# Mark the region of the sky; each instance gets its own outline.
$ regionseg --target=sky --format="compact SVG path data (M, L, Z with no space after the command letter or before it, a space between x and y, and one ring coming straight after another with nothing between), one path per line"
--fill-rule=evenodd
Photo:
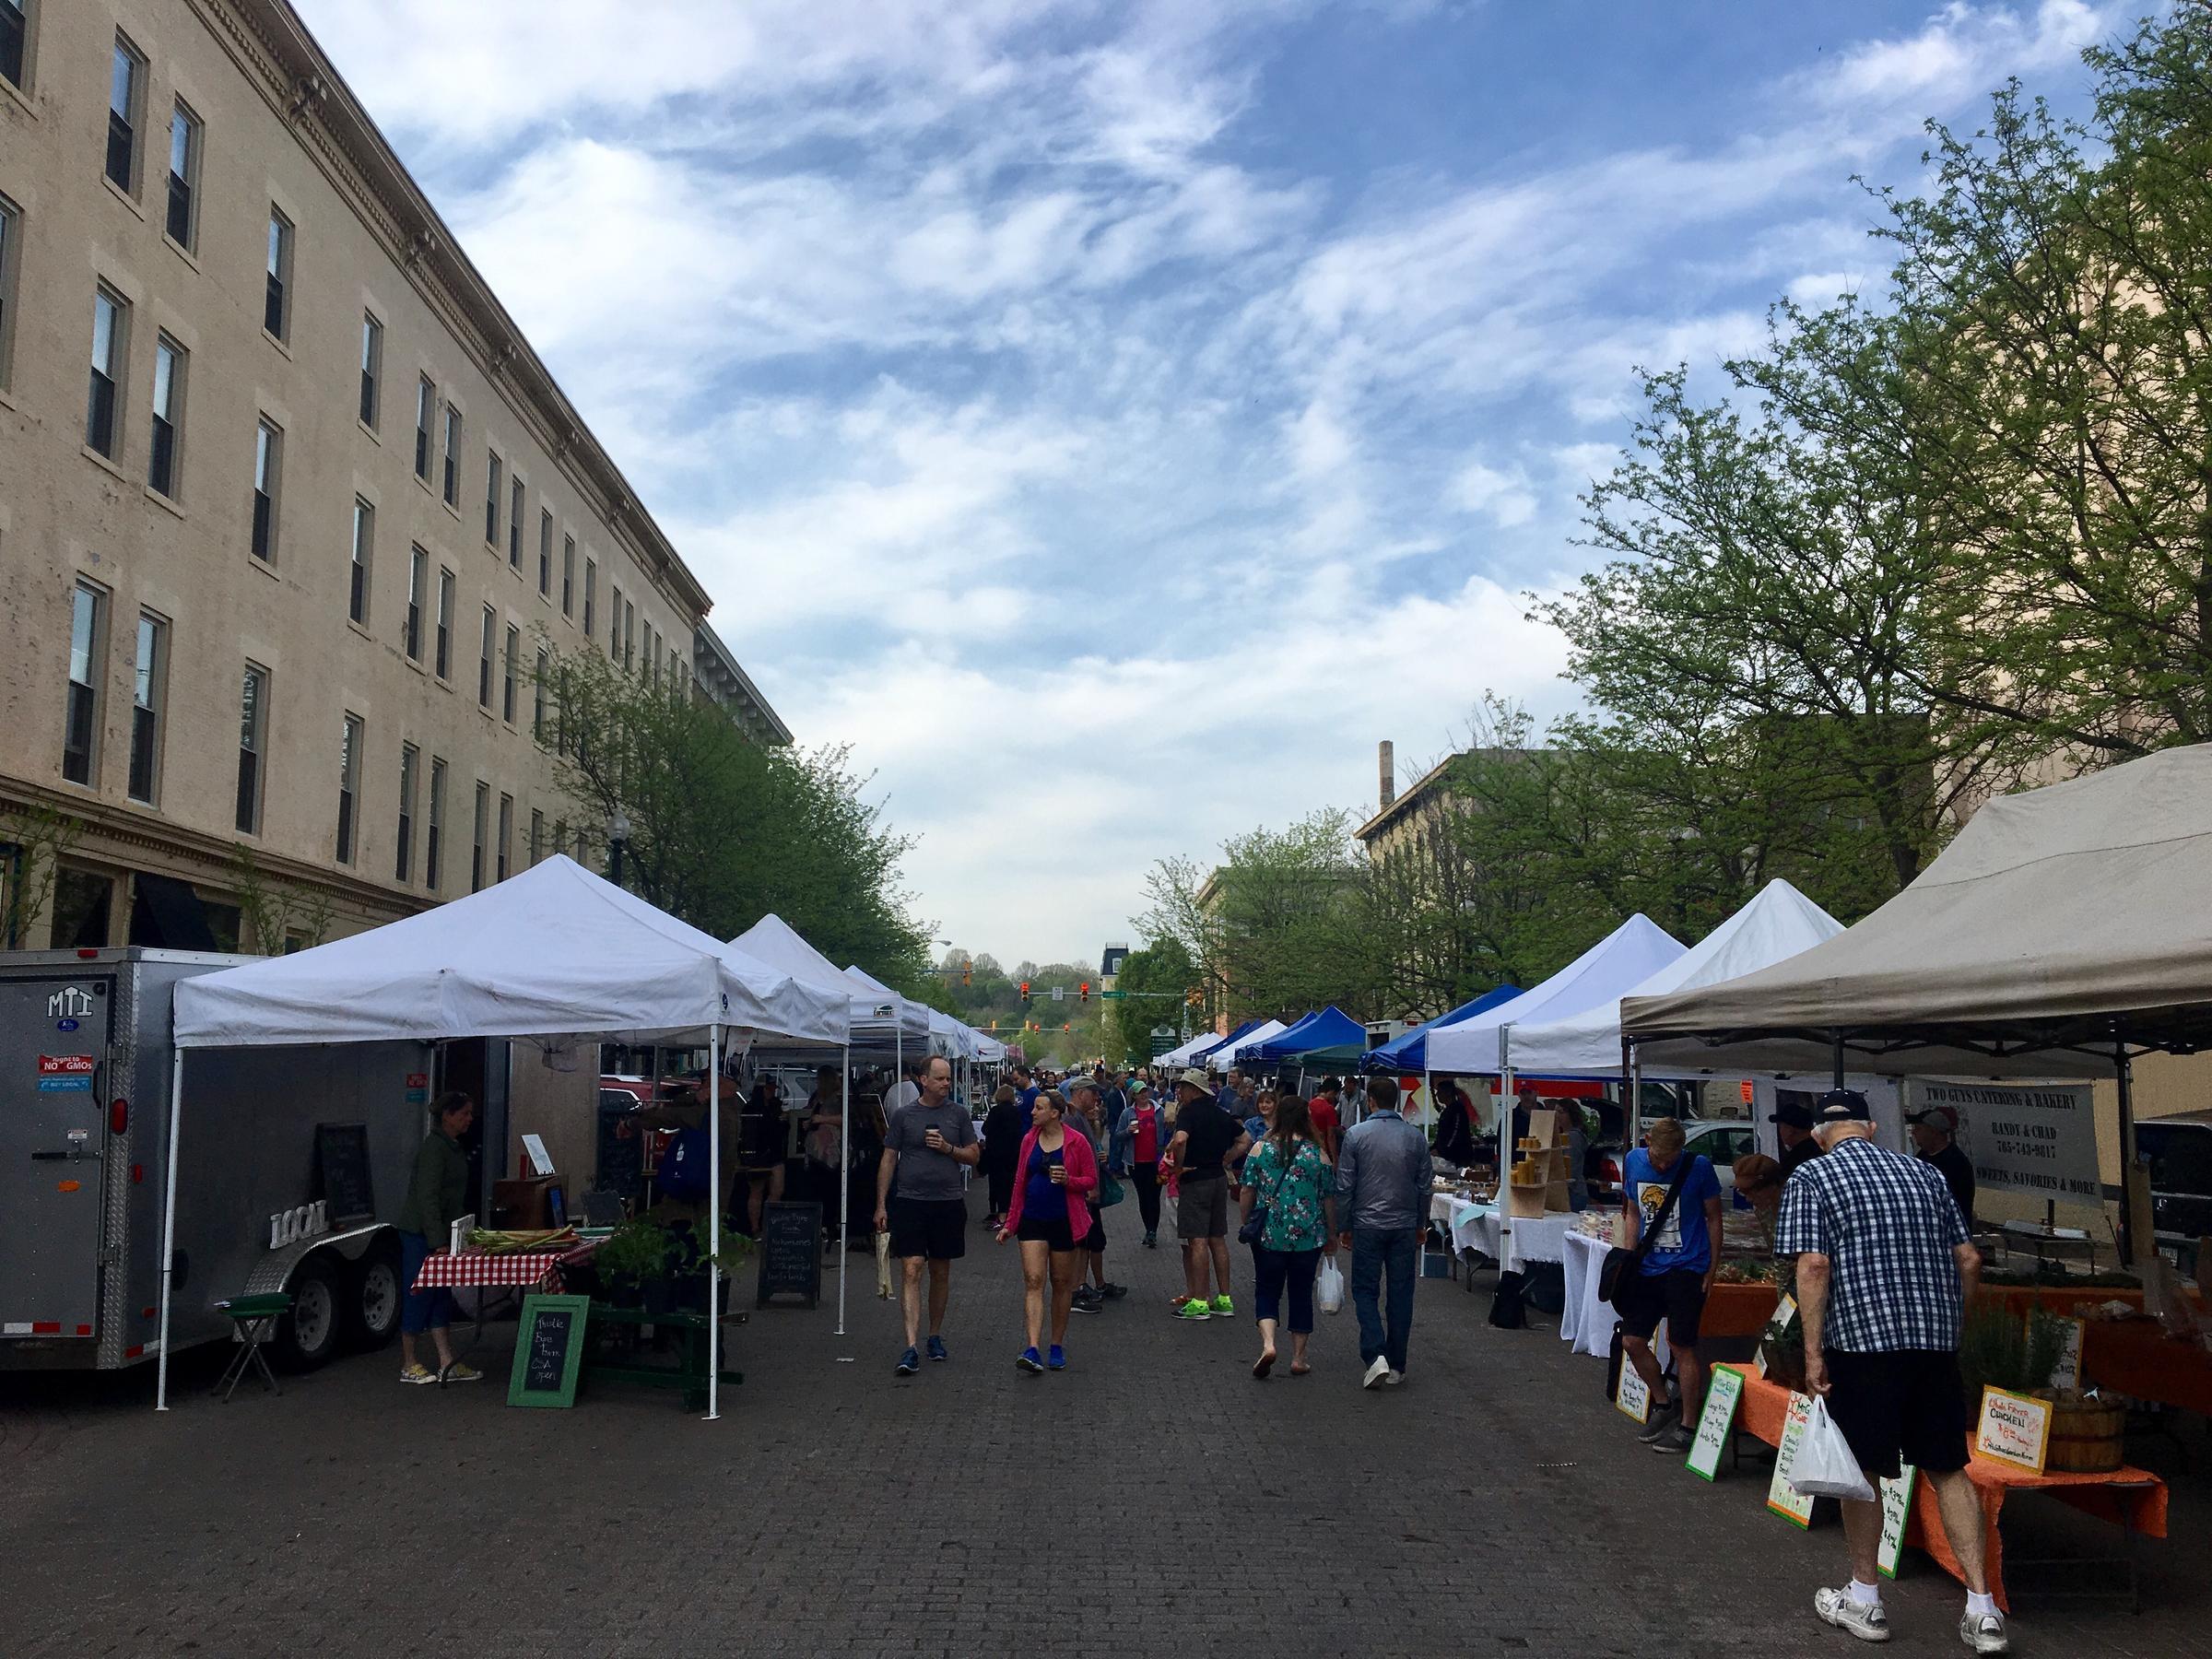
M1226 837L1326 806L1374 809L1377 740L1394 741L1401 784L1452 747L1486 688L1547 714L1572 705L1562 642L1525 612L1593 560L1577 543L1578 496L1613 465L1637 406L1636 368L1686 364L1717 392L1720 362L1759 346L1772 300L1878 293L1887 263L1858 175L1911 189L1921 178L1926 117L1971 127L2007 76L2078 110L2088 80L2077 53L2144 7L2076 0L1797 6L1772 0L1172 0L1159 4L947 0L296 0L310 27L711 594L712 622L803 745L847 744L893 827L920 838L904 869L933 935L1006 961L1082 959L1127 939L1155 859L1212 856Z

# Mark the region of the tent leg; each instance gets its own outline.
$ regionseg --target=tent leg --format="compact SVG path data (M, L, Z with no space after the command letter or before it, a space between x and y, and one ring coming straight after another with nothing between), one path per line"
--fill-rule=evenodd
M845 1046L841 1078L841 1174L839 1206L839 1277L837 1336L845 1335L847 1280L851 1251L849 1235L852 1168L850 1153L850 1083L851 1057L849 1041Z
M722 1162L720 1093L723 1028L718 1023L711 1028L710 1111L711 1182L708 1253L709 1256L709 1286L706 1309L709 1331L708 1357L708 1420L718 1419L719 1347L720 1321L718 1253L721 1240Z
M1841 1091L1846 1086L1846 1079L1843 1032L1839 1029L1832 1032L1833 1073L1832 1088Z
M165 1190L161 1252L159 1324L158 1366L157 1411L168 1411L167 1392L171 1341L171 1285L174 1253L177 1170L184 1051L181 1046L172 1048L170 1119L164 1177Z
M2133 1225L2132 1182L2136 1168L2136 1142L2132 1104L2132 1066L2124 1038L2114 1037L2114 1051L2122 1179L2121 1226L2119 1236L2119 1255L2122 1267L2134 1265L2137 1244Z

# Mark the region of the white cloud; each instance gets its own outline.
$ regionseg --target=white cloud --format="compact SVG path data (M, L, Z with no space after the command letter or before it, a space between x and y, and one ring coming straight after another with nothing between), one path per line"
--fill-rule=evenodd
M1470 461L1453 480L1449 500L1465 512L1488 516L1500 526L1509 528L1524 524L1535 516L1538 504L1525 476L1517 468L1511 472L1500 471L1477 461Z

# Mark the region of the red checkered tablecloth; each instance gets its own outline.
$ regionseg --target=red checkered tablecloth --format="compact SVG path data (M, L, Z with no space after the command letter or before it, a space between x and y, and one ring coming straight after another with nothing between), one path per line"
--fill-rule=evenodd
M595 1240L559 1250L495 1253L479 1250L433 1253L426 1258L411 1288L418 1290L470 1287L544 1288L559 1289L560 1268L586 1261L598 1246Z

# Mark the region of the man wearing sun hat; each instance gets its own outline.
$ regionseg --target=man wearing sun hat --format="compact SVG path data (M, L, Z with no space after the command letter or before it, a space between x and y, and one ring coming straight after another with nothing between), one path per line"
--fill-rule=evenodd
M1970 1232L1973 1229L1976 1180L1971 1161L1956 1141L1958 1117L1954 1109L1937 1104L1912 1114L1908 1118L1916 1156L1941 1173Z

